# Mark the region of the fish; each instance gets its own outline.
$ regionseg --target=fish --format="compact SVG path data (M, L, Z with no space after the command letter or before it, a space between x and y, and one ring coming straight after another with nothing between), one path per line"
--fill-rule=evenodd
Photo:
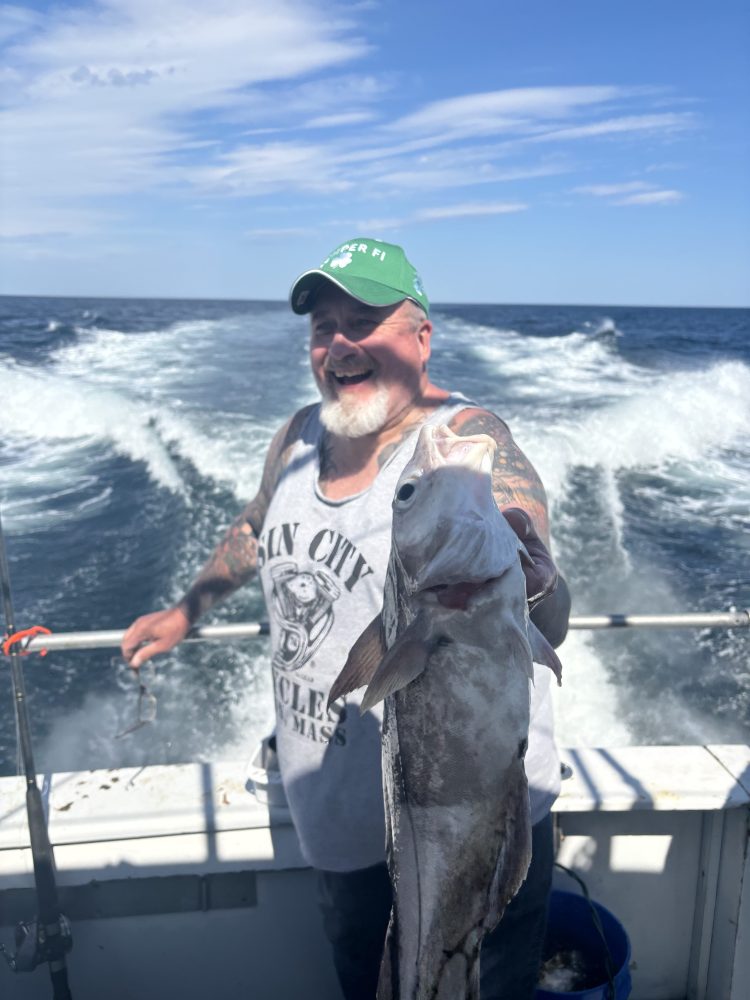
M533 660L549 665L560 679L561 665L552 648L529 620L523 562L531 558L494 502L491 480L495 443L489 435L458 436L446 425L423 425L414 452L397 483L393 500L392 542L381 612L359 636L331 690L329 703L367 684L361 704L362 713L383 701L382 764L386 827L386 856L394 897L378 981L377 1000L479 1000L479 957L482 937L496 925L526 876L531 857L531 827L524 757L527 745Z

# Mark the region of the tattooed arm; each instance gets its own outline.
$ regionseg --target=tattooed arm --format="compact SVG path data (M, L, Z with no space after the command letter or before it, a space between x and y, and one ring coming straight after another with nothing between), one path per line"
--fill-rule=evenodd
M542 482L530 462L515 443L507 425L494 414L478 408L468 408L459 413L451 423L451 429L463 436L481 433L490 435L496 443L492 480L494 498L498 507L525 546L531 558L531 564L523 563L532 619L553 646L559 645L566 635L571 602L567 584L559 574L549 551L550 537L546 494Z
M157 653L167 652L183 640L195 622L208 610L250 580L257 568L258 541L267 510L292 446L298 438L309 409L305 408L288 421L273 438L266 459L259 491L232 523L212 555L180 602L172 608L140 617L125 632L121 647L124 658L135 670Z
M280 475L286 464L292 447L297 440L310 408L298 412L274 436L267 453L259 491L232 523L210 558L178 605L192 625L208 610L250 580L257 569L258 541L266 514Z
M493 493L498 507L501 511L513 508L520 508L528 514L536 533L549 545L549 529L546 493L538 475L529 461L515 443L507 425L494 414L478 408L469 408L460 412L451 423L451 428L455 433L465 436L482 433L491 436L496 444L492 481Z

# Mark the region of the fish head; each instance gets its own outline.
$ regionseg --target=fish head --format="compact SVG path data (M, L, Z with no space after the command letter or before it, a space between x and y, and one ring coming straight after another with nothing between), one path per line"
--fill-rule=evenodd
M396 486L393 502L392 555L400 565L402 579L411 593L460 584L477 585L500 576L518 560L519 541L496 506L492 490L492 471L496 442L487 435L460 436L444 425L424 425L412 456Z

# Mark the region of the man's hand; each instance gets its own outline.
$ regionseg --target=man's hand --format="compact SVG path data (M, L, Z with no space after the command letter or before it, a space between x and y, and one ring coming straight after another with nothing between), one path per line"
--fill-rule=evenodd
M519 508L510 508L501 512L527 550L530 560L522 559L522 565L526 580L526 587L530 610L531 621L536 625L551 645L556 649L564 640L567 633L571 607L571 596L565 580L558 572L547 548L535 530L528 515Z
M532 608L555 590L558 580L558 573L553 560L546 546L534 528L530 518L526 512L516 506L500 511L527 550L530 560L522 559L522 565L526 580L527 600Z
M124 634L121 646L122 654L129 666L136 670L154 655L167 652L176 646L185 638L191 627L191 622L179 605L168 610L144 615L135 620Z

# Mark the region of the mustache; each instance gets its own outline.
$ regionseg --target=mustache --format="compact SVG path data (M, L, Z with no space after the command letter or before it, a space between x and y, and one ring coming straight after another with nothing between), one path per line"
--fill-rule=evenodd
M359 362L334 362L327 360L323 366L323 370L324 374L333 374L343 376L368 372L377 372L376 366L371 364L364 365Z

